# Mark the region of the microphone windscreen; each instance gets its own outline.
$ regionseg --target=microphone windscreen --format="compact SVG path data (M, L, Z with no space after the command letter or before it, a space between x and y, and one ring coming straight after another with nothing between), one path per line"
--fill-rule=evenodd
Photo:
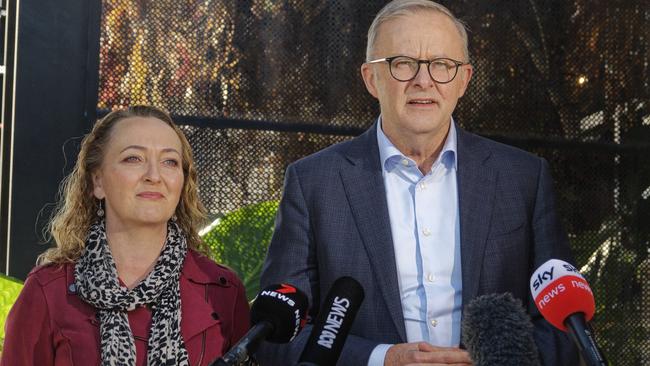
M364 291L361 285L354 279L350 277L341 277L336 280L329 291L314 322L314 326L299 360L300 362L322 366L334 366L337 362L357 312L364 298Z
M540 366L538 351L533 338L533 326L530 318L522 306L521 302L513 297L509 292L502 294L490 294L477 297L466 306L463 316L462 326L462 340L476 366Z
M571 315L577 313L583 313L587 322L592 319L595 309L595 303L592 291L586 280L572 264L556 259L551 259L540 266L532 275L530 281L531 293L537 307L544 318L555 327L566 332L565 320Z
M307 306L308 302L305 294L293 286L286 284L279 285L271 285L262 290L255 299L251 308L251 322L253 326L260 322L265 321L271 323L273 330L266 340L275 343L286 343L292 340L302 328L306 321Z

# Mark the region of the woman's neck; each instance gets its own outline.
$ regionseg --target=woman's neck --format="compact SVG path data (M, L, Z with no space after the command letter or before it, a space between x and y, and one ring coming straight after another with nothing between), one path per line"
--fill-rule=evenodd
M108 244L113 258L117 268L117 273L119 277L129 289L133 288L151 272L161 252L166 239L167 231L167 225L157 226L148 226L133 228L113 227L107 222L106 232Z

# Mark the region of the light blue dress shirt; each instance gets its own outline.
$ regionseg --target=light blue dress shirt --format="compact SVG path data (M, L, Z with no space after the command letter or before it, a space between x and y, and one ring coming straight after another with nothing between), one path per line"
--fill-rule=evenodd
M458 347L460 342L460 324L462 303L462 282L460 248L460 221L457 182L457 139L453 118L442 150L428 173L423 175L414 161L403 154L392 144L382 130L380 116L377 131L377 136L391 227L400 293L407 338L407 342L425 341L435 346ZM369 361L369 366L382 366L387 350L392 345L382 344L373 349Z

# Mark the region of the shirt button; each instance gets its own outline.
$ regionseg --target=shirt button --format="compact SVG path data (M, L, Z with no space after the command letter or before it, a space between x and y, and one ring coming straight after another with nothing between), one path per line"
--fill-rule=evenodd
M429 273L427 276L427 280L430 282L434 282L434 278L433 274Z
M431 235L431 231L427 228L424 228L422 231L423 235L425 236L429 236Z
M405 166L409 166L409 162L408 159L402 159L401 162L402 165Z
M436 327L438 323L436 319L432 319L431 318L430 323L433 327Z
M425 183L420 183L422 184L418 184L420 185L418 186L420 190L426 190L427 186Z

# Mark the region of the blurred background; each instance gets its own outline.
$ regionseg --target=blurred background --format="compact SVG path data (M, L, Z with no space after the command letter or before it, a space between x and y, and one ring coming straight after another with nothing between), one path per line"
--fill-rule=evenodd
M76 1L3 0L0 27L4 41L0 64L2 91L0 171L0 270L22 281L34 264L36 256L50 245L42 232L56 201L58 184L73 166L81 138L96 120L114 108L137 104L152 104L169 110L192 144L200 173L200 193L211 217L202 233L214 250L214 257L236 269L247 285L250 298L256 293L259 270L270 237L287 163L330 145L354 137L370 126L378 115L378 105L366 92L358 70L365 56L366 32L375 14L388 1L308 0L98 0ZM470 56L475 72L468 92L460 102L454 117L459 125L469 131L528 150L547 159L553 171L559 206L578 266L595 290L597 313L593 323L599 343L613 365L650 365L650 7L647 0L525 0L458 1L440 1L469 25ZM10 308L17 282L0 287L1 314Z

